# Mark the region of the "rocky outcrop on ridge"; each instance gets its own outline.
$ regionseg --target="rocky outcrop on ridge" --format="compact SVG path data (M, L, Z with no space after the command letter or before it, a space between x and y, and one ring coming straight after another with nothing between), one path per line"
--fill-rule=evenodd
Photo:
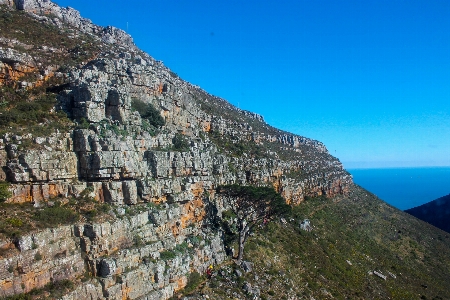
M99 50L91 57L64 69L49 64L33 65L39 58L18 50L20 42L9 39L3 42L0 49L0 77L2 85L21 80L26 83L13 88L25 90L38 86L34 80L23 80L30 68L45 68L47 77L58 79L46 91L57 95L57 105L52 111L64 111L75 124L67 131L56 129L49 135L16 132L12 127L0 138L0 160L3 170L0 177L11 183L8 203L32 203L37 209L50 205L54 199L75 199L85 194L99 202L111 204L110 220L81 223L43 230L0 241L0 248L9 250L0 259L0 297L32 291L54 281L68 280L77 281L76 288L61 299L167 299L187 284L187 274L194 271L203 272L209 264L219 264L225 257L221 231L214 224L224 208L215 198L215 188L222 184L270 185L282 194L288 203L299 204L306 196L323 195L331 196L347 192L352 182L351 177L320 142L278 130L265 123L262 116L236 108L224 100L213 96L181 79L161 63L135 47L129 35L113 27L102 28L83 18L73 8L62 8L47 0L0 0L0 4L28 12L36 21L64 30L70 30L76 39L79 32L93 36ZM134 100L153 105L164 119L165 125L159 128L151 125L133 106ZM176 142L181 136L186 147L177 147Z
M55 25L61 28L67 25L73 26L82 32L98 36L103 42L110 44L117 44L136 50L138 49L134 44L131 36L122 30L111 26L103 27L93 24L91 20L82 17L78 11L70 7L63 8L54 3L49 0L0 0L0 4L4 4L19 10L23 10L40 20L46 21Z

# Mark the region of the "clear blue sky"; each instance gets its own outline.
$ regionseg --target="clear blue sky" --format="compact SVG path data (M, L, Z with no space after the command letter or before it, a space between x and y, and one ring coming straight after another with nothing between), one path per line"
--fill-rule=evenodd
M262 114L269 124L287 131L322 141L333 155L339 158L347 167L450 166L450 1L412 0L323 1L318 0L264 1L260 0L228 1L163 0L157 1L56 0L60 6L71 6L98 25L111 25L126 30L132 35L137 46L164 63L182 78L242 108Z

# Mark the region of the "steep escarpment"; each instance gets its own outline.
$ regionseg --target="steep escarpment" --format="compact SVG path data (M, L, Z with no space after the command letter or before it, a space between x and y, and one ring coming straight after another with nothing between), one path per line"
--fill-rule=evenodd
M38 0L13 1L3 0L1 4L0 69L1 102L0 179L8 182L6 204L2 204L0 281L1 297L38 290L60 282L72 282L61 291L62 299L165 299L186 285L188 274L194 271L203 272L208 265L221 263L225 258L222 234L217 221L224 209L216 199L215 190L218 185L232 184L272 186L283 195L288 203L299 204L307 196L325 195L332 196L346 192L353 181L338 160L330 155L322 143L278 130L266 124L261 116L237 108L184 81L160 62L139 50L125 32L111 27L102 28L81 17L75 9L59 7L50 1ZM41 224L48 209L63 216L47 229ZM84 208L70 215L69 208L78 206ZM74 219L67 225L67 215ZM98 203L107 203L99 209Z

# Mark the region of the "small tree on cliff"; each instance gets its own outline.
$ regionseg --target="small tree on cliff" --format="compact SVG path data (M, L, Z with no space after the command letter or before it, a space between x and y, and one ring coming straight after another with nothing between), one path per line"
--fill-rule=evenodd
M216 191L224 197L224 203L231 212L232 218L236 220L237 230L239 234L239 242L238 263L242 260L244 252L244 245L251 229L265 220L269 220L277 216L287 213L291 210L291 206L287 205L284 198L272 188L266 187L240 186L236 185L219 186Z

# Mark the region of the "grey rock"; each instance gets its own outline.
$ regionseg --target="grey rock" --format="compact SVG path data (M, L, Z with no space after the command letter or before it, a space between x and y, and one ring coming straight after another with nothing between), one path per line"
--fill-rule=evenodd
M246 261L242 261L241 266L243 270L247 273L252 272L253 263Z
M109 277L115 274L117 266L115 260L111 259L102 259L97 262L98 267L98 275L102 277Z
M98 57L63 74L70 83L58 96L58 107L75 120L87 119L88 128L55 133L47 137L18 136L13 131L0 138L0 158L7 180L13 183L11 189L13 195L7 202L31 202L43 206L54 197L79 197L83 195L114 206L109 221L62 226L25 235L15 242L21 251L0 263L0 291L0 298L27 291L22 286L25 278L30 278L40 289L52 279L75 279L86 273L103 277L98 280L83 282L61 299L168 299L188 281L186 275L193 271L203 272L210 264L217 265L226 259L221 234L210 225L227 207L227 201L215 193L216 186L226 184L274 184L289 203L298 204L307 196L324 194L330 196L344 192L353 181L336 158L331 157L322 143L303 137L274 130L262 130L267 125L261 115L238 109L179 78L162 64L136 48L130 36L117 28L96 26L72 8L62 8L48 0L0 0L0 2L29 12L37 20L63 28L67 26L92 35L97 40L108 44ZM282 160L274 149L265 151L266 156L252 157L248 152L239 157L216 146L208 133L210 129L234 143L269 143L298 155L291 160ZM157 130L150 127L131 106L134 98L153 105L165 120L165 125ZM0 48L0 67L34 66L34 59L27 54L8 48ZM173 148L174 133L183 133L189 146L181 152ZM19 265L26 275L11 274L6 268ZM248 283L244 288L251 295L258 296L261 291ZM21 151L18 145L30 141L36 148ZM231 118L216 115L208 106L235 116ZM246 272L251 272L252 264L244 261L241 267ZM161 254L174 253L169 259L163 260ZM40 261L33 260L37 252L43 256ZM197 237L201 242L191 243L191 237ZM42 50L51 51L50 47L42 46ZM237 277L243 273L236 269Z
M238 277L242 277L243 274L242 273L240 270L237 269L236 268L235 273Z

